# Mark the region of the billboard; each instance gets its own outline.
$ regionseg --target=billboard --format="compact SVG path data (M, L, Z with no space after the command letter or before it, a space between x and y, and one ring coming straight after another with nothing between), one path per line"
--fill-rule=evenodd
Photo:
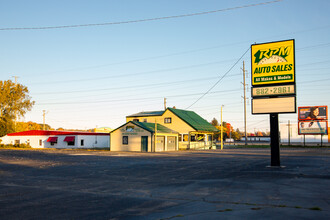
M327 135L328 133L327 129L328 127L328 123L325 119L325 121L311 121L305 120L307 121L299 121L298 124L298 134L301 135L322 135Z
M308 106L304 107L298 107L298 120L328 120L327 110L327 106Z
M307 134L312 135L327 135L328 125L328 113L327 106L306 106L302 107L298 107L298 133L303 135Z
M282 41L260 44L251 45L251 60L252 58L251 66L252 86L260 85L290 83L295 83L295 55L294 40L288 40L286 41Z

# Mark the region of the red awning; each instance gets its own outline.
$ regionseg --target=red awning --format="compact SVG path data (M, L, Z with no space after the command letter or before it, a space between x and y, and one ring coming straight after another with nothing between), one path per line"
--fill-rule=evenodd
M46 140L48 141L46 142L57 143L57 141L58 137L50 137Z
M75 136L66 136L64 140L64 141L69 142L74 142L75 138Z

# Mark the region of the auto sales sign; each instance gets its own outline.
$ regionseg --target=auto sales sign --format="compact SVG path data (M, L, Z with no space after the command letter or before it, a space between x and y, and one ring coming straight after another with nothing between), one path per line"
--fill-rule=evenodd
M252 84L253 86L270 84L295 83L295 55L294 40L288 40L286 41L281 41L261 44L257 44L251 45L252 73Z

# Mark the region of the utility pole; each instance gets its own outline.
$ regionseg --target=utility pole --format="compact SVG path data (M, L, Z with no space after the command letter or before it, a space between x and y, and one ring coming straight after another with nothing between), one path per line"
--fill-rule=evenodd
M243 70L242 68L243 74L243 81L244 95L243 100L244 98L244 126L245 132L244 130L245 138L245 145L247 145L247 129L246 114L246 89L245 74L245 64L243 60Z
M223 121L222 114L223 110L222 109L223 109L223 105L221 105L221 146L221 150L223 150Z
M12 76L14 79L15 77L15 85L17 85L17 79L20 77L16 76Z
M16 133L17 121L17 116L16 103L15 104L15 111L14 115L15 114L14 126L14 130ZM17 87L17 79L20 77L16 76L12 76L14 79L15 77L15 87Z
M47 130L45 128L45 116L48 112L45 111L47 110L43 110L43 130Z

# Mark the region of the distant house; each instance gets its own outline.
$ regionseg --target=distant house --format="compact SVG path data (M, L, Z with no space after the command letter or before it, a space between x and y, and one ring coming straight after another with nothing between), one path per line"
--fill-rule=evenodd
M219 132L219 130L193 111L182 110L174 108L168 108L163 111L157 111L141 112L136 114L130 115L126 117L126 121L142 122L155 123L162 125L174 131L178 132L178 137L179 149L187 149L210 148L213 146L212 142L214 133Z
M34 130L26 131L8 134L1 138L3 144L29 144L33 148L109 148L109 133L99 133L85 132L63 131L54 131Z
M150 152L173 151L178 150L178 132L172 130L160 124L150 123L146 122L130 121L114 130L110 134L110 151L125 151L146 152Z

